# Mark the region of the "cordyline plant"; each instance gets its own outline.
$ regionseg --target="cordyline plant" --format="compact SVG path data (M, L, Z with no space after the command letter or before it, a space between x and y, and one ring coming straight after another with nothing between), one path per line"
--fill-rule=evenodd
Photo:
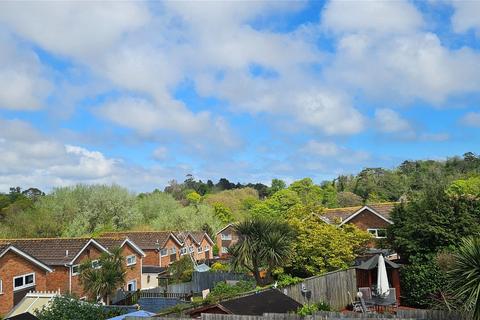
M79 280L91 300L103 299L107 305L110 304L110 298L118 288L122 287L125 283L126 270L123 262L124 258L121 254L121 248L115 248L109 253L104 252L98 260L98 264L93 265L91 260L84 262L80 267L80 271Z
M456 252L453 255L453 263L448 275L453 293L456 299L463 302L463 308L468 312L473 312L473 320L480 320L480 234L475 237L464 238Z

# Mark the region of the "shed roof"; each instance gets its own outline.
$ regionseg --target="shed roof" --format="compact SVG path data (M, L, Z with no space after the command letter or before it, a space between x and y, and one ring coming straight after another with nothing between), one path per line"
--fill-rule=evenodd
M378 264L379 256L381 255L375 255L360 265L356 267L356 269L367 270L371 270L377 268ZM384 259L387 268L390 268L397 269L401 266L387 259Z

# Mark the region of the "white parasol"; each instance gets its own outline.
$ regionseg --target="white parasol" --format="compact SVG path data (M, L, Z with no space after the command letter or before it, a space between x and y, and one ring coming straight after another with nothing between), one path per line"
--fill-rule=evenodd
M381 297L387 297L389 294L390 290L387 273L386 267L383 255L380 254L378 259L378 263L377 284L377 295Z

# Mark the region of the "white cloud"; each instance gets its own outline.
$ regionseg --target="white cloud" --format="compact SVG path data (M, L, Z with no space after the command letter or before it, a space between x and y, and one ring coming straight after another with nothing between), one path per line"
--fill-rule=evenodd
M451 19L453 28L455 32L462 33L467 31L471 29L475 30L478 36L480 36L480 19L479 15L480 9L480 1L451 1L454 8L454 12Z
M476 127L480 127L480 112L469 112L465 114L460 120L461 123L467 126Z
M377 109L375 112L375 120L376 128L380 131L386 133L407 133L412 131L412 128L407 120L403 119L400 114L393 110L384 108L382 109Z
M363 32L386 33L402 33L414 31L423 25L423 20L422 16L411 2L400 0L394 1L330 1L322 13L321 19L322 27L327 29L336 33L356 33Z
M7 25L14 31L36 42L47 50L69 56L82 57L88 56L93 57L99 52L108 49L126 33L134 30L146 24L149 20L149 13L145 5L140 2L68 2L1 2L0 7L0 21Z
M160 146L161 147L157 147L153 152L153 158L160 161L166 159L168 155L168 150L166 147Z
M27 48L23 48L18 46L12 37L10 37L1 32L0 33L0 109L3 108L15 110L34 110L43 107L43 101L48 95L51 89L51 86L45 75L45 71L35 53Z

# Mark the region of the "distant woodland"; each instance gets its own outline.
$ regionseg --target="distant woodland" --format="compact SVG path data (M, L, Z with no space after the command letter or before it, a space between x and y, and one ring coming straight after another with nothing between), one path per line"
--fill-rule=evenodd
M367 168L354 175L342 175L332 180L316 184L309 177L294 182L289 185L280 179L273 179L270 186L260 183L235 183L223 178L216 182L199 180L188 174L183 182L172 180L164 190L154 190L149 193L136 194L123 187L116 185L80 185L56 188L47 194L36 188L28 188L12 187L9 193L0 194L0 237L39 237L92 235L107 230L144 229L161 230L184 229L202 229L212 234L227 223L242 220L248 217L259 216L271 219L283 219L294 209L311 208L320 212L324 208L353 206L369 203L388 202L411 199L433 186L447 186L457 180L478 176L480 172L480 156L470 152L460 156L451 157L444 161L429 160L405 161L395 169Z

